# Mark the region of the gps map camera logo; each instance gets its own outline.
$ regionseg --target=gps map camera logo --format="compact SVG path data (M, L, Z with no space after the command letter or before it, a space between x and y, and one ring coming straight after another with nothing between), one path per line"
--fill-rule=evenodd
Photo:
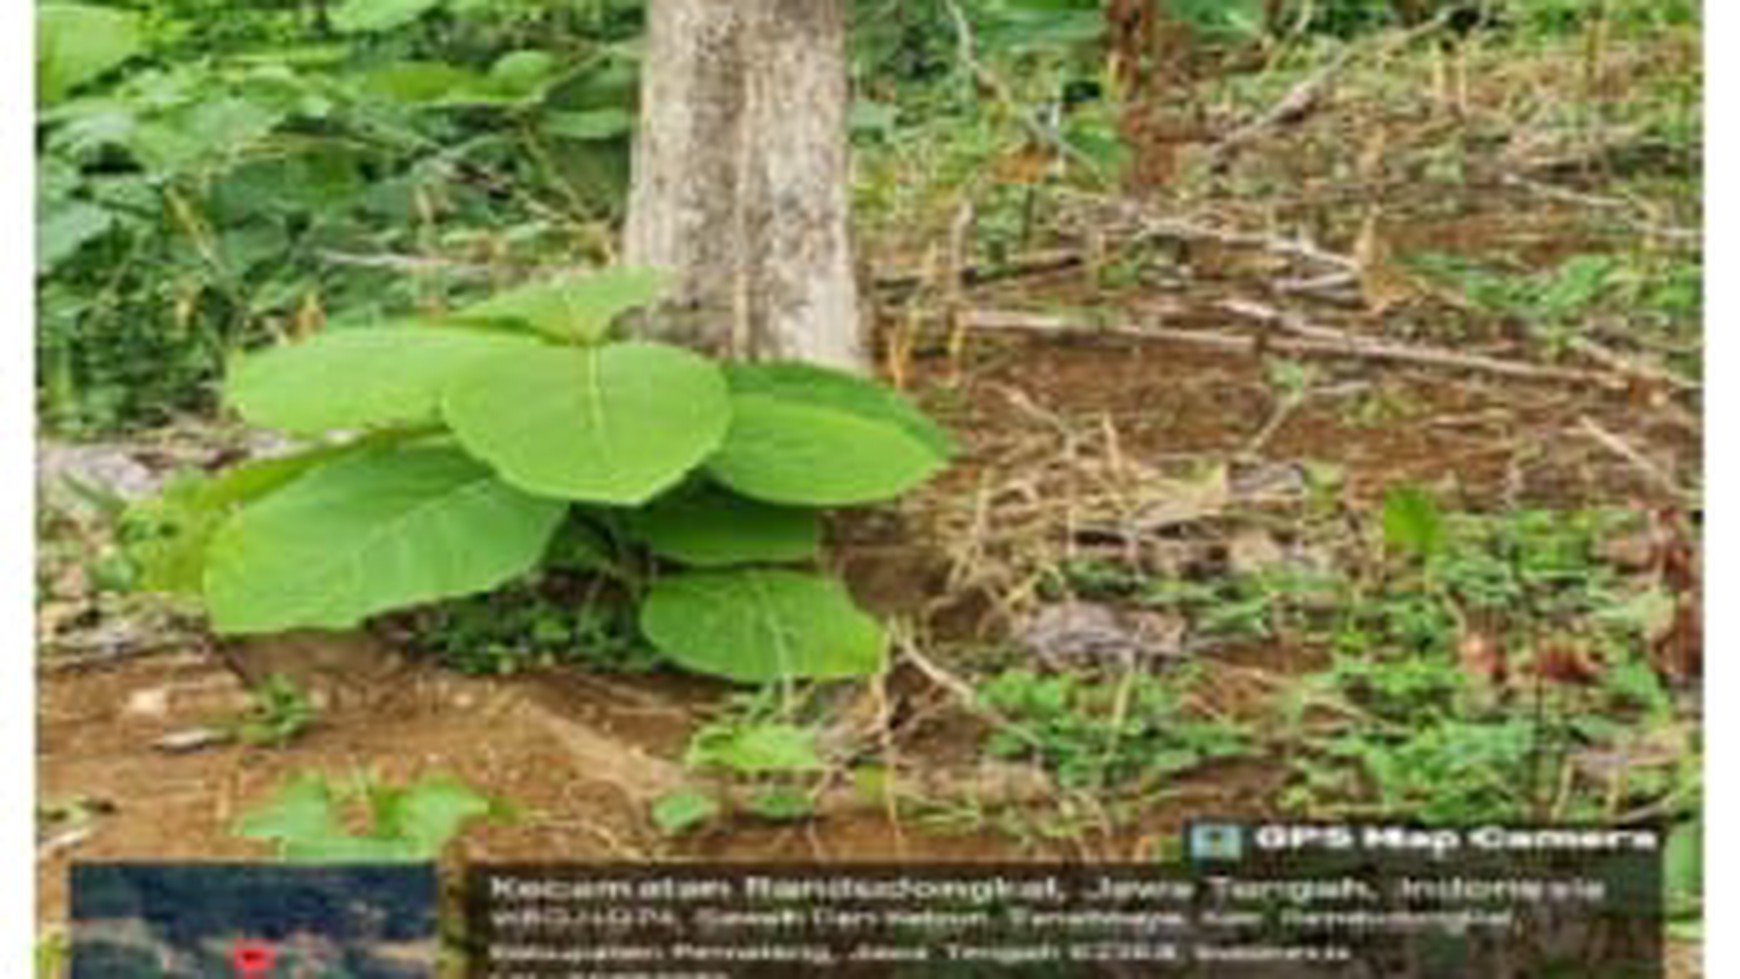
M1190 860L1202 862L1236 862L1243 859L1245 850L1245 836L1243 827L1235 824L1215 823L1191 824L1187 830L1186 853Z

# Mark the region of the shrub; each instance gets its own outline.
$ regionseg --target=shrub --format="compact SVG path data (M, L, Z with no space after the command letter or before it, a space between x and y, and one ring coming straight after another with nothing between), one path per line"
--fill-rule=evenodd
M933 475L951 452L947 435L903 397L849 374L798 363L717 363L680 347L610 337L613 317L656 296L658 276L635 269L544 282L497 296L441 321L329 333L246 357L229 374L225 397L249 422L317 440L296 454L243 464L214 477L178 481L136 519L131 535L148 585L197 597L220 633L349 628L380 612L495 589L537 567L552 550L624 585L640 604L639 625L651 643L684 667L745 682L862 675L878 668L885 643L879 625L858 609L840 583L813 570L820 542L818 508L889 500Z

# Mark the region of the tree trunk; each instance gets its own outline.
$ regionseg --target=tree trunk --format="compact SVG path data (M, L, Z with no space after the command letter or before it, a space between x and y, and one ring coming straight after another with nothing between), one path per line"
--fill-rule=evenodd
M859 370L865 362L850 241L845 0L651 0L625 250L627 263L664 268L675 274L672 302L648 322L648 333L724 355L757 359L788 358Z

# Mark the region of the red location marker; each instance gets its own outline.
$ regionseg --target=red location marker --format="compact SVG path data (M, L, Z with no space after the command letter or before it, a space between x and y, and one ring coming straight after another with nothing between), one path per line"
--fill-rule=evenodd
M232 949L231 960L238 979L263 979L275 968L276 952L272 945L263 941L243 939L237 941Z

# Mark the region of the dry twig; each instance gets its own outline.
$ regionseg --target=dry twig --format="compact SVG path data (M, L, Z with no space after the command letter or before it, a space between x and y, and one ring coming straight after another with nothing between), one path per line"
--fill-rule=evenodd
M1648 480L1678 499L1695 500L1696 494L1682 487L1674 478L1627 441L1602 426L1590 416L1584 414L1579 420L1581 427L1588 436L1612 453L1627 462Z
M1297 337L1257 338L1213 331L1166 328L1158 326L1097 326L1075 323L1061 317L1012 311L978 310L963 312L959 321L967 328L1029 332L1047 335L1104 335L1140 340L1181 343L1238 353L1256 354L1263 350L1305 355L1344 357L1462 370L1534 381L1591 384L1609 388L1624 387L1623 381L1610 374L1566 368L1557 368L1486 356L1363 338L1322 327L1309 327L1310 332Z

